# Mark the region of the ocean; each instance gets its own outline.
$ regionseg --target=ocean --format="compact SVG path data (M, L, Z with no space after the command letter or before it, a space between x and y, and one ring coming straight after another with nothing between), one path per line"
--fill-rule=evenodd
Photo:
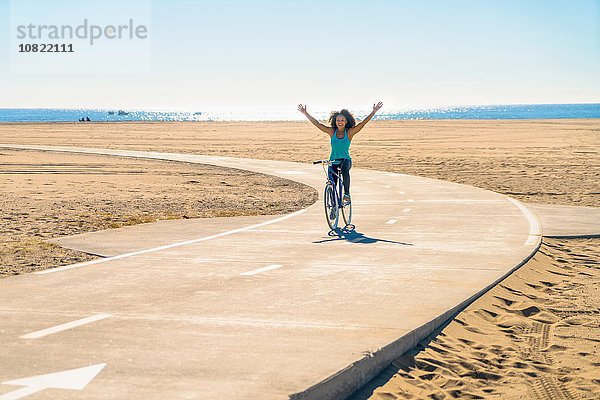
M14 108L0 108L0 122L76 122L80 119L86 117L93 121L99 122L122 121L285 121L306 120L294 107L290 111L244 110L176 111L86 109ZM460 119L489 119L496 120L511 119L553 119L576 118L600 118L600 103L592 104L542 104L466 106L420 109L404 109L390 110L382 109L373 119L385 120ZM370 112L370 110L354 110L349 110L360 120ZM323 120L327 118L328 112L310 112L317 119Z

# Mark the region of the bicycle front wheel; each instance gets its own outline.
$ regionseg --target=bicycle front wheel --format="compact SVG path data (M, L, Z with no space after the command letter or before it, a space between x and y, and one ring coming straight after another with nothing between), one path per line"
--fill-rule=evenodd
M331 230L337 229L339 216L339 210L337 205L335 193L334 188L332 184L326 184L324 192L324 206L326 218L328 224Z
M344 221L346 226L347 226L351 225L352 215L352 203L350 202L347 204L343 205L341 209L343 218Z

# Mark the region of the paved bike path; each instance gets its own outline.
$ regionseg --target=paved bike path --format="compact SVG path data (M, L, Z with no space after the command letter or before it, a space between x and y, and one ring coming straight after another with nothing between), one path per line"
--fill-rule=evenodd
M284 216L259 217L255 220L228 218L208 232L190 230L189 237L161 238L145 249L122 254L87 265L13 277L0 281L0 383L37 375L100 364L105 365L81 392L57 387L37 392L35 398L91 399L238 398L340 398L351 393L467 303L520 265L539 247L540 229L537 220L523 205L504 196L464 185L413 176L352 168L355 233L341 238L328 236L321 200L304 210ZM320 167L306 164L164 153L34 146L42 149L184 161L238 168L289 178L315 187L321 193L325 177ZM86 318L92 321L63 331L59 325ZM13 385L0 384L0 398L19 388ZM23 336L42 331L35 339Z
M594 207L572 206L559 205L537 204L531 203L526 205L539 219L541 224L544 237L565 238L600 237L600 207Z

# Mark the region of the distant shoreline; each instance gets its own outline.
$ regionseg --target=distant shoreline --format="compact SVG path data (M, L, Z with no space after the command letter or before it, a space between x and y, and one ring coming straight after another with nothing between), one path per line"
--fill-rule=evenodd
M212 121L208 120L192 121L141 121L137 120L117 121L95 121L90 121L13 121L0 121L0 126L11 125L45 125L49 124L54 125L78 125L93 124L97 125L104 124L130 124L134 125L149 124L200 124L204 123L211 124L228 124L233 123L256 124L278 124L283 123L288 124L293 123L304 124L308 121L298 120L242 120ZM397 120L381 119L373 119L371 123L406 123L437 122L500 122L535 122L539 123L552 122L557 122L569 120L582 121L600 121L600 116L591 118L554 118L492 119L401 119Z

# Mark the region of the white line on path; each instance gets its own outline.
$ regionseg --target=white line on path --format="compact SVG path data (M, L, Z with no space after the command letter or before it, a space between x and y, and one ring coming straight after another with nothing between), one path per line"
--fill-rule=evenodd
M410 212L411 210L411 208L407 208L402 211L404 212Z
M186 245L209 240L253 229L278 222L301 214L307 211L307 209L303 209L296 212L268 221L232 230L209 236L171 244L124 254L106 258L98 259L90 261L42 271L34 272L34 274L46 274L63 271L76 268L97 264L130 257L142 254L150 253Z
M373 205L378 204L385 205L400 204L410 202L414 202L414 200L410 201L411 200L366 200L364 201L360 201L360 205Z
M19 338L26 339L36 339L67 330L83 325L94 322L111 317L110 314L101 313L93 316L74 321L31 333L22 336Z
M502 199L496 200L488 200L466 199L442 199L434 200L420 199L419 202L422 203L434 203L461 204L501 204L506 201ZM396 204L408 202L413 203L416 201L413 199L407 199L405 200L373 200L361 201L360 204Z
M407 176L406 174L398 173L385 173L382 175L389 176L399 176L397 177L403 176Z
M382 186L385 188L391 189L391 186L387 185Z
M399 194L405 194L405 192L403 191L398 191Z
M397 222L397 219L391 219L387 221L386 224L393 224Z
M507 197L509 201L511 201L515 206L519 208L524 215L525 215L529 222L530 228L528 237L524 243L524 245L529 245L534 244L538 240L541 235L541 230L539 222L536 216L530 212L530 210L524 206L521 202L509 197Z
M274 264L265 267L246 272L239 274L242 276L248 276L255 275L260 273L269 271L277 269L282 267L284 265L278 264Z

